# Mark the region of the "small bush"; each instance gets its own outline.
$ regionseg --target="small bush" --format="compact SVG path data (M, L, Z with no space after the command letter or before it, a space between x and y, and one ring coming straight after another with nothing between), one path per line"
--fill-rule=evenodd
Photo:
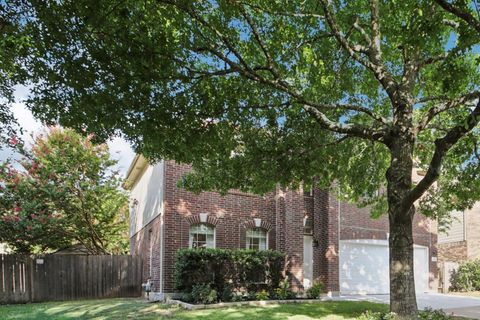
M396 313L387 313L377 312L367 311L361 315L356 319L361 320L394 320L397 318L395 314Z
M233 293L231 301L236 302L240 302L245 300L244 294L240 292L237 292Z
M217 291L211 288L209 284L201 284L193 286L192 291L190 294L192 299L194 303L209 304L216 302L217 302L218 298L218 296Z
M457 270L452 272L450 280L451 285L450 290L455 291L476 291L480 290L480 260L474 260L476 261L467 262L460 265Z
M287 277L282 281L280 282L280 286L274 290L274 294L276 299L282 300L291 299L295 298L295 293L290 289L290 285Z
M269 298L269 293L267 291L263 290L259 292L257 292L255 296L256 300L268 300Z
M449 320L454 319L453 317L448 315L442 310L433 310L429 308L419 312L418 318L424 320Z
M233 289L231 285L226 285L223 290L221 294L220 299L223 302L227 302L232 301L233 295Z
M315 282L311 287L306 290L306 294L309 299L319 299L324 291L324 284L321 282Z
M440 310L425 309L424 311L418 311L418 319L425 320L452 320L455 319L451 316L447 315L444 311ZM400 318L394 313L389 313L375 312L367 311L357 318L359 320L395 320Z

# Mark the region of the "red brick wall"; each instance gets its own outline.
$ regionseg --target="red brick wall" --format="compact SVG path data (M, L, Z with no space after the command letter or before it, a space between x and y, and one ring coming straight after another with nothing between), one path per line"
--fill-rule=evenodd
M339 276L338 272L339 264L338 250L339 246L338 217L338 205L334 198L326 190L321 190L314 188L314 204L313 208L314 214L314 229L313 236L318 245L313 248L314 265L313 270L314 279L320 281L325 284L327 292L339 292Z
M276 249L275 212L275 201L272 194L264 197L233 191L224 196L213 192L203 192L198 195L177 187L177 181L181 179L182 175L190 170L190 166L167 161L166 166L165 215L165 292L173 292L174 286L174 270L175 254L178 249L188 247L189 230L192 217L204 212L216 218L216 248L246 248L246 226L251 225L254 218L261 218L264 226L271 226L268 235L268 242L269 248Z
M287 272L292 289L296 291L301 291L303 288L303 221L306 214L305 202L302 189L298 190L287 190L285 193L285 226L284 230L285 238L285 247L284 251L287 255Z

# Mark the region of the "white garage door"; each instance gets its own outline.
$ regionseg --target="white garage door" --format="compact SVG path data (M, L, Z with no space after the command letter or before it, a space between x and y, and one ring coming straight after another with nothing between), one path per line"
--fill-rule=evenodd
M340 292L348 294L389 294L389 257L388 242L384 240L345 240L340 242L339 278L340 282ZM414 252L414 262L416 291L422 292L428 290L428 248L415 245Z

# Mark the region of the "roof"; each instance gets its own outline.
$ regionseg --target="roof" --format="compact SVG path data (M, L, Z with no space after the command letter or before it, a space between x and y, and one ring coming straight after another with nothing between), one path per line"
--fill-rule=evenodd
M137 154L134 158L127 172L124 183L122 185L124 189L130 190L141 176L144 170L148 165L148 160L144 157L141 155Z

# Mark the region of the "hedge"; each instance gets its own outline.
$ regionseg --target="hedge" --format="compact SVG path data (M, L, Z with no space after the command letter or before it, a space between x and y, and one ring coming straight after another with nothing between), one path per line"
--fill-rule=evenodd
M451 285L450 290L457 291L480 291L480 260L476 260L474 261L466 262L460 265L457 270L452 272L450 280Z
M202 249L181 249L177 252L175 266L175 287L178 292L190 294L194 287L202 285L209 286L221 296L226 292L245 290L249 292L257 292L265 290L273 295L275 289L279 287L280 283L283 279L282 273L284 268L285 254L278 251L268 250L259 251L255 250Z

